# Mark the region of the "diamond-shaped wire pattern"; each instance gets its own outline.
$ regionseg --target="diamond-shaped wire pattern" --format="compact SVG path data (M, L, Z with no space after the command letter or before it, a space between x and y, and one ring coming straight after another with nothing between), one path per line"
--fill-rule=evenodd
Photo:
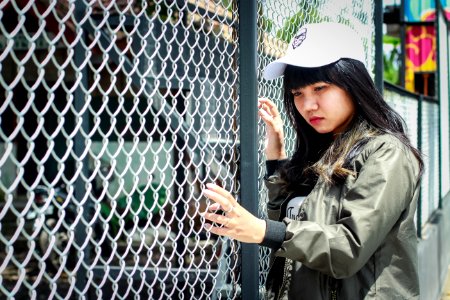
M240 244L205 232L199 212L204 211L209 202L201 194L205 182L217 182L237 194L239 190L239 31L238 1L176 0L61 0L6 0L0 2L0 175L0 296L12 299L78 299L85 298L104 299L236 299L245 287L240 284ZM283 53L290 37L301 23L325 20L332 20L350 24L365 37L369 66L372 66L373 1L347 0L284 1L262 0L258 3L258 76L266 64ZM281 84L279 80L268 82L259 77L259 94L281 101ZM260 283L263 287L268 267L268 249L260 249ZM294 146L293 132L287 127L287 146L290 154ZM264 131L260 125L259 151L263 153ZM264 216L265 192L261 186L261 215ZM260 155L259 180L264 174L263 159Z
M422 108L422 146L421 150L423 154L425 166L424 174L422 178L421 191L422 202L421 205L423 222L429 219L437 207L438 209L439 195L439 131L438 127L439 117L439 107L438 103L428 101L423 103Z
M405 120L408 135L413 145L421 150L423 157L425 166L424 173L421 180L421 197L420 208L417 213L422 221L422 225L430 218L432 214L438 207L439 201L439 128L439 105L435 99L427 98L419 99L419 95L397 90L391 87L387 86L384 91L384 96L389 105L395 109ZM419 118L419 101L422 101L421 121ZM419 142L419 131L419 130L421 137ZM419 122L420 121L421 128L419 129Z

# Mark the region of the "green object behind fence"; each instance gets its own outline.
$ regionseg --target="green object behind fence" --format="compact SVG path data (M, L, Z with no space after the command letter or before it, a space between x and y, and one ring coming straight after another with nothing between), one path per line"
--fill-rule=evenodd
M143 194L139 191L145 191L145 186L138 187L136 192L131 195L131 202L130 206L131 210L131 217L137 215L139 219L146 219L149 217L149 213L155 214L159 212L163 206L166 201L166 189L162 187L157 183L152 183L152 188L148 188ZM126 209L127 206L130 200L130 196L125 195L117 199L117 204L119 209Z
M166 189L158 184L156 183L152 183L152 188L149 188L142 194L137 191L144 191L146 186L140 186L134 194L130 196L125 195L118 198L117 201L117 209L114 213L110 204L102 203L100 209L100 213L108 223L110 228L114 235L119 231L121 218L125 223L132 224L134 221L134 217L137 216L139 220L147 220L151 217L150 213L155 214L159 213L167 199L166 194ZM132 203L129 204L130 198Z

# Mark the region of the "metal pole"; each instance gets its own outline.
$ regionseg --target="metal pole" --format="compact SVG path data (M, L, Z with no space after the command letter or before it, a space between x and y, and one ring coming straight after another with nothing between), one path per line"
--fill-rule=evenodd
M400 5L400 31L401 43L401 58L400 75L399 73L400 81L400 86L404 87L405 89L406 81L405 77L406 75L406 29L404 13L405 12L404 1L405 0L401 0Z
M417 128L418 128L417 133L417 141L418 149L421 153L422 147L422 113L423 95L421 94L419 95L418 104L418 118L417 123L418 121ZM417 221L417 234L418 238L422 238L422 191L420 191L419 196L417 207L417 215L416 213Z
M436 95L438 100L439 105L438 126L438 140L439 166L438 170L439 178L438 205L438 209L442 209L442 184L442 174L443 170L442 163L443 162L442 155L442 130L445 130L442 127L442 111L443 107L442 102L448 100L443 98L441 94L442 87L441 80L441 71L442 73L440 62L441 64L441 46L440 33L442 29L440 20L443 16L441 13L440 1L435 0L435 4L436 14L434 26L436 31L436 52L437 80L435 80L436 91Z
M75 163L75 169L82 168L81 174L88 175L89 169L87 158L80 159L85 151L86 146L85 142L86 138L81 131L85 132L89 132L89 119L88 110L82 114L81 119L75 116L75 123L81 122L81 126L74 137L74 150L77 161ZM80 297L87 294L87 269L83 266L88 264L90 257L90 246L88 243L82 252L84 264L80 264L80 266L76 272L76 290ZM80 202L86 199L83 209L83 220L90 220L91 216L91 208L89 200L86 194L86 188L82 176L78 176L74 184L74 191L75 199ZM80 72L82 77L74 93L74 108L77 113L83 111L86 99L82 86L88 87L88 76L86 66ZM86 52L82 42L86 38L86 33L82 32L83 38L75 45L74 52L74 63L77 68L83 65L86 58ZM86 237L86 225L80 220L75 229L75 242L78 246L84 244ZM83 1L77 1L76 4L75 16L77 21L82 20L86 11Z
M250 212L256 216L258 213L258 187L257 180L258 176L257 171L258 160L257 151L257 7L256 0L246 0L244 1L239 1L239 39L240 63L239 67L240 83L239 91L240 111L240 146L241 150L240 157L241 171L240 194L241 204ZM243 243L241 260L242 264L242 299L249 300L259 299L259 250L257 244L247 244Z
M375 78L375 82L376 86L381 94L383 94L384 87L383 84L383 75L384 71L383 56L383 1L381 0L379 1L375 1L374 15L375 31L375 68L374 72Z

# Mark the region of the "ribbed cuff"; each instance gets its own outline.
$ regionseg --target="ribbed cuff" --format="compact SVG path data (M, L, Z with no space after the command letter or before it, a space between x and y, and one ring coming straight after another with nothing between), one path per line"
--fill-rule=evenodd
M275 173L281 166L287 162L287 159L283 159L281 160L267 160L266 163L266 176L269 177Z
M259 245L273 249L279 249L284 241L286 232L286 224L282 222L270 220L271 219L266 219L266 230L265 235L263 240Z

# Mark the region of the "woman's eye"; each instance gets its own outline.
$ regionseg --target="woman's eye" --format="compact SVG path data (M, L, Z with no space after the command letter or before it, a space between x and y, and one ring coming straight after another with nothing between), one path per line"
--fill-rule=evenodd
M322 86L318 86L314 88L315 91L319 91L323 90L326 86L324 85L320 85Z
M297 92L299 91L295 92L292 93L294 97L298 97L302 95L301 92Z

